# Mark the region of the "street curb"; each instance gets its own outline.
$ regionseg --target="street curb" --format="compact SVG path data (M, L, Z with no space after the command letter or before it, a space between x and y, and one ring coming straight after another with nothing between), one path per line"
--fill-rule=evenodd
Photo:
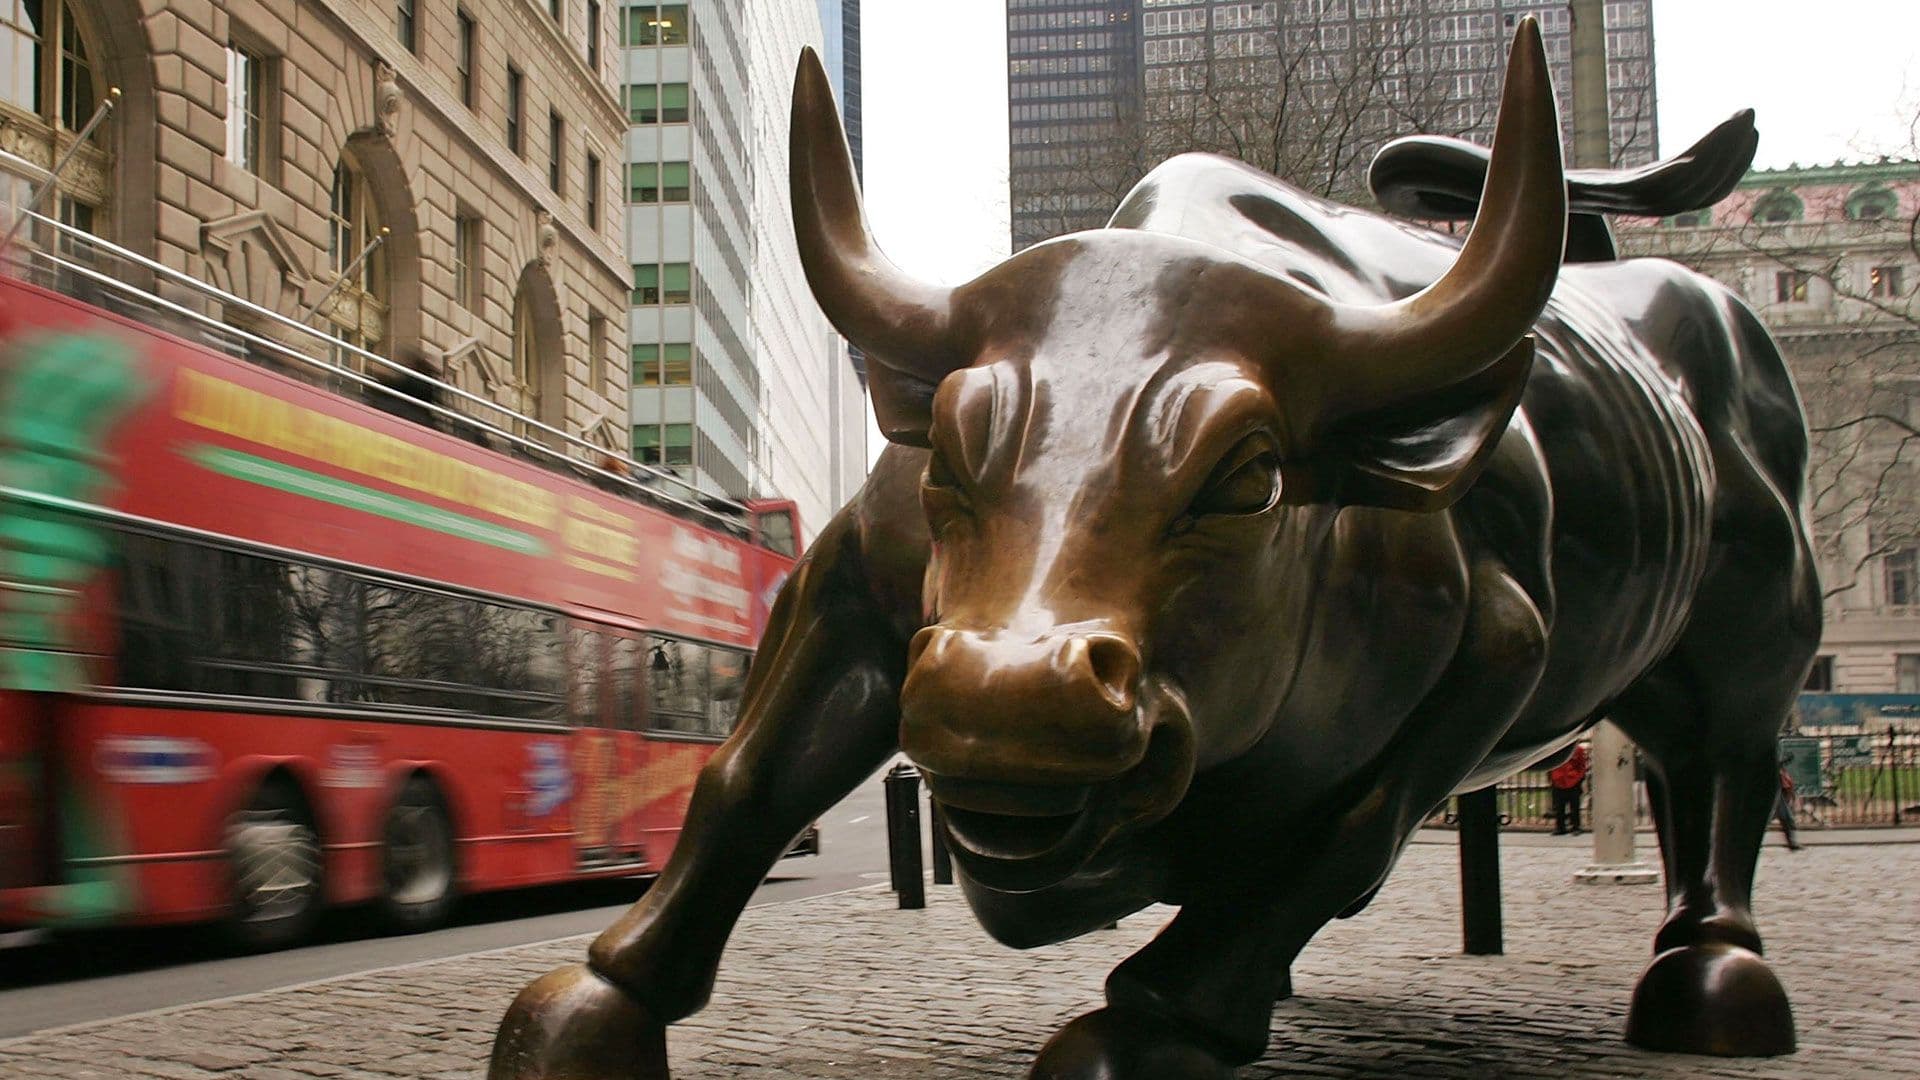
M1829 834L1801 827L1797 837L1804 848L1882 846L1920 844L1920 828L1900 827L1837 830ZM1519 840L1518 846L1549 848L1559 846L1547 840L1554 834L1529 830L1525 831L1503 831L1499 834L1503 842ZM1432 845L1450 845L1456 842L1457 832L1452 829L1421 829L1409 843ZM1643 839L1657 851L1657 844L1652 831L1636 831L1636 839ZM1770 835L1762 847L1785 850L1784 840Z
M46 1028L0 1040L0 1051L49 1036L80 1032L134 1020L162 1016L334 983L443 964L455 961L497 955L564 942L592 940L598 933L567 935L487 949L478 950L307 980L276 987L127 1013L115 1016ZM749 906L749 910L792 906L866 891L891 889L887 883L876 883L807 896Z

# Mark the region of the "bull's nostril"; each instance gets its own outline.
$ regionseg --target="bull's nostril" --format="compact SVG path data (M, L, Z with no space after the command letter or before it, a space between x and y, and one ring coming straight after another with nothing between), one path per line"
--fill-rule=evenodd
M1127 639L1118 635L1096 634L1084 638L1089 668L1103 695L1118 708L1131 710L1135 685L1141 674L1142 662L1137 648Z

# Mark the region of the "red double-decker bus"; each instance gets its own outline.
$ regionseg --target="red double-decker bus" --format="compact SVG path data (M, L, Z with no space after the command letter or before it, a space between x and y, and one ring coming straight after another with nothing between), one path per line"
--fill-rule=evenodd
M254 335L198 308L120 285L130 255L94 246L68 258L48 243L11 253L15 277L0 272L0 929L226 920L257 948L297 941L323 905L375 902L403 929L434 924L457 893L658 870L675 843L696 773L734 723L750 653L793 558L798 529L790 503L714 504L666 489L667 477L534 423L462 405L452 386L388 390L379 359L326 339L306 348ZM164 280L167 270L143 261L132 269Z

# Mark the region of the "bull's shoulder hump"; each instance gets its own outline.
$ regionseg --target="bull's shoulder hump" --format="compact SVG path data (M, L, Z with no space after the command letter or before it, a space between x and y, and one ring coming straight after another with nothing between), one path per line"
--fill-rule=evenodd
M1347 206L1318 197L1239 161L1213 154L1191 153L1168 159L1139 182L1116 210L1107 227L1170 234L1218 247L1347 303L1380 303L1409 294L1441 275L1457 255L1458 241L1378 213Z
M1226 207L1235 195L1262 195L1292 190L1277 179L1234 159L1211 153L1184 153L1168 159L1147 173L1123 199L1109 222L1109 227L1178 233L1179 220L1195 208Z

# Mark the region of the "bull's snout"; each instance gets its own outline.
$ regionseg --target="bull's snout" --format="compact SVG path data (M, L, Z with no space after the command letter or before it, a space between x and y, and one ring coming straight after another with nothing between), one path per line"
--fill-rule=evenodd
M1140 651L1128 636L1100 629L1061 629L1032 638L935 626L920 630L911 643L908 675L902 690L902 749L922 768L939 776L1041 784L1086 784L1118 777L1142 760L1150 732L1136 705L1142 667Z

